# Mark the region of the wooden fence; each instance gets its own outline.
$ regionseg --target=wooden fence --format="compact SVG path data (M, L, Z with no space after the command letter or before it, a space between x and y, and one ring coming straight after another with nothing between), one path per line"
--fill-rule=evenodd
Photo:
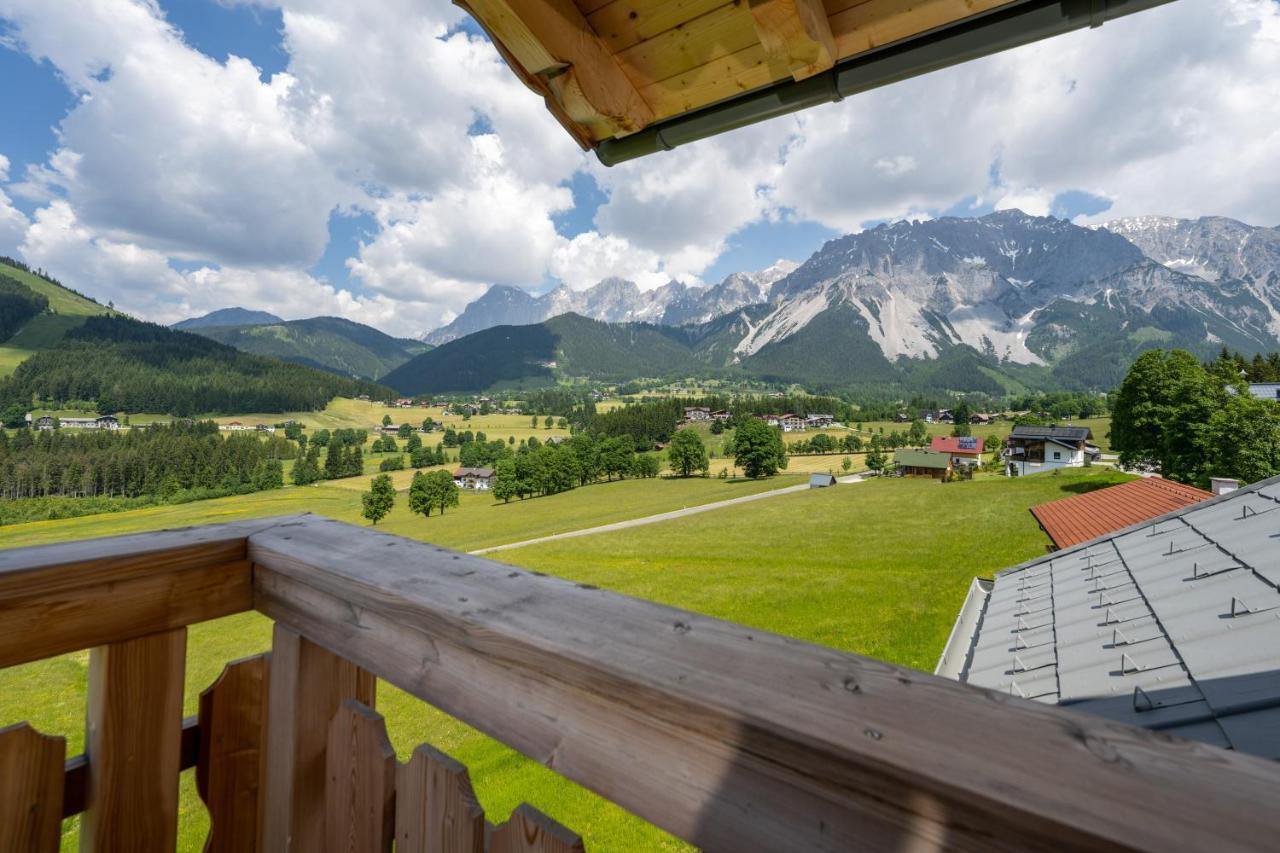
M400 850L405 851L568 851L582 849L576 835L525 805L496 827L486 822L463 766L427 745L398 762L376 710L376 679L396 685L689 842L710 850L1254 850L1280 836L1280 765L972 687L937 677L322 518L301 516L0 551L0 668L91 648L85 755L66 759L64 740L19 724L0 731L0 851L56 850L63 816L81 813L84 850L166 850L175 846L178 773L191 766L211 817L210 851ZM181 719L187 624L251 609L276 620L271 652L235 662L201 695L197 718Z

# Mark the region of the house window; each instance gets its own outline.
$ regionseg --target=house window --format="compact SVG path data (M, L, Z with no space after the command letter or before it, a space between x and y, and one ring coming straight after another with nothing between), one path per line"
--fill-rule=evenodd
M1060 460L1061 458L1061 453L1058 451L1054 451L1053 456L1054 460Z

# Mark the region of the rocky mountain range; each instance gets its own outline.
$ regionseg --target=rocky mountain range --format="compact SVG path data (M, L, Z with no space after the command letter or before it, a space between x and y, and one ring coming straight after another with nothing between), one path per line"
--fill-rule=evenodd
M482 331L490 320L514 326L540 322L540 333L484 335L484 356L491 364L501 360L504 340L521 342L511 357L537 367L537 374L604 375L598 364L633 364L638 376L667 371L727 370L810 384L851 385L911 379L959 390L1001 389L1023 385L1100 388L1114 387L1136 353L1150 346L1181 346L1206 355L1222 345L1245 352L1280 348L1280 231L1218 217L1184 220L1156 217L1117 220L1092 229L1011 209L980 217L897 222L832 240L797 268L729 278L712 288L697 290L673 284L645 294L627 282L611 280L577 294L560 289L540 298L491 291L432 340ZM399 367L396 377L409 377L451 360L450 344ZM581 323L547 324L544 318L568 313L629 326L629 337ZM638 340L661 350L662 359L645 359ZM520 370L503 366L503 381L519 378ZM629 350L625 359L605 351L612 346ZM431 385L441 389L451 380L437 375Z
M450 323L421 336L426 343L437 345L496 326L533 324L569 313L608 323L643 322L671 326L704 323L740 307L765 301L773 284L796 268L797 263L782 260L762 271L731 274L719 283L708 287L695 287L672 281L655 289L643 291L633 282L617 278L607 278L590 288L576 291L563 285L538 297L518 287L494 285Z

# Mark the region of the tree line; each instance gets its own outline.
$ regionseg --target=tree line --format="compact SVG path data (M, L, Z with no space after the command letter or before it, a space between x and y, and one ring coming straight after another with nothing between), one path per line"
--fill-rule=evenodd
M512 499L554 494L602 480L624 479L629 476L648 478L657 476L660 469L659 460L652 454L635 452L635 440L629 436L599 436L583 433L558 444L525 443L513 453L509 449L494 462L495 474L492 490L495 498L505 501Z
M293 458L297 446L282 437L240 433L222 435L214 422L178 422L132 430L17 430L11 437L0 429L0 497L9 500L52 497L79 498L146 497L161 501L184 500L277 488L284 484L282 460Z

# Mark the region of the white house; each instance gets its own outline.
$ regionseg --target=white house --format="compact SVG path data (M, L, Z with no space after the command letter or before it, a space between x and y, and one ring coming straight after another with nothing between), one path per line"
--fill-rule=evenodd
M1084 427L1051 427L1020 425L1015 426L1006 443L1004 454L1006 462L1005 473L1009 476L1020 476L1069 467L1083 467L1088 453L1088 444L1092 438L1091 429Z
M460 488L481 491L489 490L495 474L494 469L479 467L460 467L453 474L455 484Z

